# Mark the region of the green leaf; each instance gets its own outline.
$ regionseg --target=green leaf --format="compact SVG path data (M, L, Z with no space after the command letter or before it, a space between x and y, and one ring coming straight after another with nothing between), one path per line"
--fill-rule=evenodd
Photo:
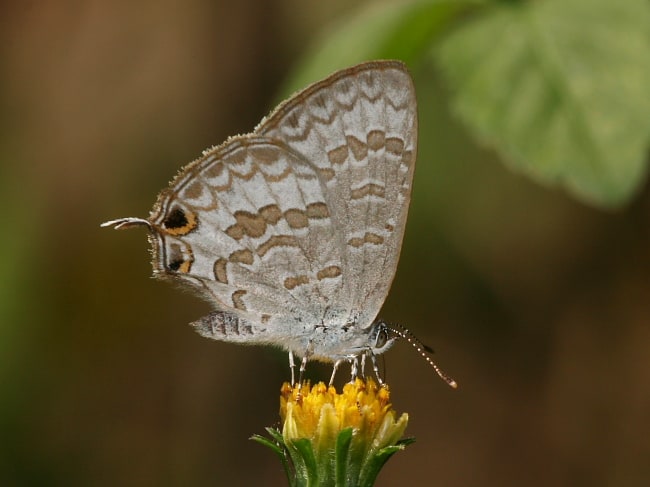
M437 57L455 94L454 106L457 113L477 136L496 148L512 167L550 185L562 185L583 201L598 205L613 207L625 203L640 185L646 170L646 153L650 139L650 3L646 0L548 0L497 4L458 30L444 42Z
M478 1L436 0L413 0L398 2L390 1L374 4L334 26L321 37L312 48L308 49L303 61L297 68L283 92L288 95L336 70L372 59L399 59L411 64L422 58L425 52L429 51L433 39L447 28L449 21L469 5L476 5Z

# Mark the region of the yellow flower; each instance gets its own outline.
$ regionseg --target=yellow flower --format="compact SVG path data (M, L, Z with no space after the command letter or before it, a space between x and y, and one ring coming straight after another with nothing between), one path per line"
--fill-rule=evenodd
M272 448L282 459L291 485L342 485L371 486L384 463L396 452L404 448L412 439L400 440L409 419L405 412L396 421L396 413L389 402L390 394L387 386L379 387L371 378L365 381L358 379L353 383L346 384L339 395L334 387L328 387L322 382L310 387L308 382L294 389L287 382L281 387L280 412L283 423L282 432L267 428L275 443L258 436L253 437L258 441Z
M408 414L404 413L396 423L395 418L396 414L389 403L390 393L387 386L379 387L371 378L364 382L357 378L354 383L348 383L343 388L343 392L339 395L333 386L327 387L322 381L310 388L308 382L297 388L292 388L288 383L284 383L281 390L280 413L283 423L283 436L286 441L301 438L306 438L318 441L323 437L331 437L346 428L352 427L357 435L363 436L366 441L376 439L376 447L380 448L386 445L386 433L391 440L397 434L395 441L402 435L408 421Z

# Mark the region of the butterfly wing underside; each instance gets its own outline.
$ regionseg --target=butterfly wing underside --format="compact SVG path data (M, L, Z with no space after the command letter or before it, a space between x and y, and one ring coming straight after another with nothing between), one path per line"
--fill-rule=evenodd
M417 147L417 108L413 82L403 63L395 61L367 63L341 71L299 93L281 105L256 128L256 133L282 141L302 155L315 167L326 189L324 194L340 239L344 291L338 304L346 309L361 327L366 327L375 319L387 295L396 270L408 211Z
M308 331L308 319L322 315L332 299L341 292L341 259L322 184L313 166L282 142L261 136L248 135L231 139L221 146L206 152L203 157L182 170L169 189L162 192L149 220L153 226L154 269L158 275L173 278L189 284L203 294L223 312L214 319L198 323L198 332L216 338L221 326L221 340L284 344L285 336L296 336Z
M300 351L318 325L358 326L364 330L372 323L384 302L396 270L409 205L417 143L417 112L413 83L404 65L395 61L370 62L338 72L291 97L260 123L253 134L233 137L181 170L168 189L161 192L149 218L155 274L191 285L215 305L218 311L196 323L198 333L222 340L274 344Z

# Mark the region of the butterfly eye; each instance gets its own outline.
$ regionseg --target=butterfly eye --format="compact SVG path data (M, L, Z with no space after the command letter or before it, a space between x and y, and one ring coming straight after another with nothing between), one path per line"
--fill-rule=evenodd
M386 344L388 340L388 335L385 329L381 329L377 334L375 342L375 348L379 349L383 348Z

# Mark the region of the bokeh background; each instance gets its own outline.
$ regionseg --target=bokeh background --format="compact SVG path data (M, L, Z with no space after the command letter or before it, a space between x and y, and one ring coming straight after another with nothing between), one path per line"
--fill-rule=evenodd
M278 423L278 390L289 375L284 352L212 342L197 336L186 324L211 310L202 300L151 278L145 231L114 232L98 228L101 221L124 216L147 216L155 197L181 166L232 134L249 132L281 97L291 71L319 31L352 13L357 2L278 0L101 2L97 0L13 1L0 5L0 202L1 206L0 327L0 484L6 486L285 485L279 460L248 437ZM381 316L406 326L437 351L436 361L461 384L457 392L446 387L408 345L396 346L385 359L395 409L410 412L409 432L418 442L389 461L377 485L508 486L641 486L650 484L650 193L645 182L633 200L618 211L602 211L579 203L560 190L544 188L505 168L495 153L476 144L447 108L449 90L432 63L413 65L416 86L436 87L419 91L421 145L411 210L398 274ZM313 379L327 378L330 370L315 366L308 369Z

